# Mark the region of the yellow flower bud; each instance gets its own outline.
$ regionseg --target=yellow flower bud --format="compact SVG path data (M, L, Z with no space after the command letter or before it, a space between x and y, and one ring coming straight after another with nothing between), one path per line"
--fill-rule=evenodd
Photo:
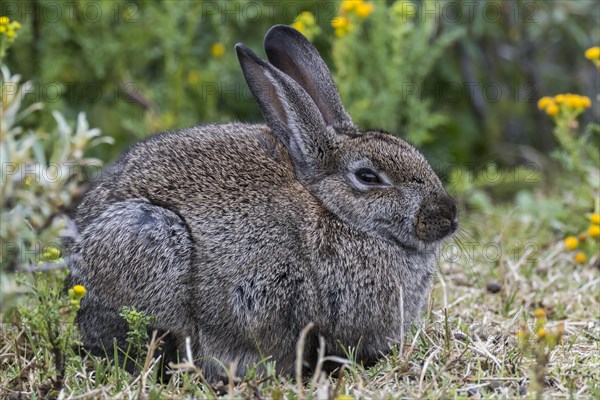
M554 98L547 96L543 96L545 97L540 98L538 102L538 108L541 110L545 110L550 104L554 104L555 103Z
M9 18L5 16L1 16L3 17L0 17L0 25L7 25L9 22Z
M73 289L73 293L75 298L77 299L81 299L82 298L86 295L87 291L84 286L80 285L76 285L71 289Z
M61 254L60 250L54 247L49 246L44 249L44 250L42 254L42 259L46 261L55 261L59 259L61 255Z
M21 29L21 24L17 21L13 21L11 24L11 25L14 30L18 30Z
M596 213L590 216L590 220L592 224L599 225L600 225L600 214Z
M576 249L579 245L579 241L577 237L573 236L569 236L564 240L564 244L565 246L568 250L572 250Z
M297 20L297 21L291 24L291 27L295 29L301 33L305 36L306 36L306 31L304 23L302 20Z
M589 236L595 238L600 237L600 225L597 225L593 224L588 228L588 232Z
M341 16L336 18L331 21L331 24L333 28L347 28L349 25L349 20L347 17Z
M546 314L544 310L540 308L539 308L534 311L534 316L538 319L545 318Z
M302 11L298 16L296 20L298 21L302 21L306 26L312 26L316 24L316 19L314 15L311 12L307 11Z
M577 252L574 257L574 261L579 264L582 264L586 262L587 258L586 254L582 252Z
M548 334L547 330L544 328L540 328L537 333L537 336L540 340L541 339L545 338Z
M564 94L559 94L554 97L555 101L559 104L563 104L566 100L568 97L568 95Z
M585 58L587 58L589 60L595 60L600 58L600 47L596 46L594 47L588 48L585 52Z
M223 43L217 42L219 43L214 43L211 47L211 55L216 58L218 58L222 57L225 53L225 45L224 47Z
M551 104L547 107L546 111L547 115L552 116L554 116L558 114L559 112L559 107L555 104Z
M340 8L341 12L350 12L354 10L363 0L344 0L341 4Z
M565 99L564 102L564 103L567 107L574 108L578 108L579 106L579 100L578 96L572 95L573 94L568 94Z
M359 18L363 19L371 15L374 10L374 5L375 4L371 3L361 2L363 3L359 3L358 7L356 9L356 14Z

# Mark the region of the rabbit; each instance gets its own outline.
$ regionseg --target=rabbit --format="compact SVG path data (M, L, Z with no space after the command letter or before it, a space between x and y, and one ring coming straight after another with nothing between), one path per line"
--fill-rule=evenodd
M76 319L85 347L98 354L113 354L113 340L120 349L126 349L127 325L119 315L122 306L132 306L156 318L149 329L168 333L162 356L171 361L185 357L185 337L189 337L194 360L207 380L216 381L225 377L225 367L237 362L237 376L243 376L253 365L269 359L280 373L294 372L297 341L303 328L313 323L304 347L305 363L315 365L321 335L328 355L346 356L346 348L354 348L357 362L375 363L418 318L428 296L436 266L436 256L442 244L457 228L457 206L423 155L402 139L381 131L359 131L344 108L330 72L315 48L301 33L285 25L275 25L267 32L264 42L268 63L242 44L235 45L243 75L264 116L266 124L235 123L204 125L155 135L128 149L119 161L106 169L87 192L73 217L80 234L68 247L73 257L66 285L80 284L88 288Z

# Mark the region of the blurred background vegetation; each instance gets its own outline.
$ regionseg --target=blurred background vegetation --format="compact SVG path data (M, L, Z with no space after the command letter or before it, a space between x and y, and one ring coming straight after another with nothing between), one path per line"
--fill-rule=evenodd
M598 4L595 0L559 1L372 1L372 10L341 10L339 1L145 1L80 1L69 3L50 1L6 2L2 13L22 23L19 38L5 60L10 69L35 82L34 91L24 98L25 104L43 100L48 111L59 110L71 119L84 110L91 125L116 140L114 146L98 146L92 154L108 163L120 154L125 147L153 133L204 123L235 120L260 121L262 117L243 80L232 46L239 41L262 53L262 37L271 25L298 21L332 69L348 110L362 128L381 128L400 133L422 148L434 164L498 162L502 167L524 162L536 162L555 146L550 121L535 105L540 96L569 92L590 96L594 105L582 116L582 124L599 118L596 93L599 82L597 69L580 54L600 41ZM32 127L55 124L50 111L29 116L22 125Z
M62 291L69 256L62 252L61 239L78 236L70 215L101 165L114 161L127 147L154 133L206 123L263 120L243 78L232 46L241 41L261 55L263 34L275 23L291 24L311 40L332 70L343 101L356 123L363 129L386 129L419 146L437 169L461 207L461 228L447 248L460 254L458 285L448 290L463 300L462 289L468 290L474 302L453 309L487 308L485 317L470 312L466 324L497 319L499 312L514 323L520 307L555 303L555 315L586 328L598 321L598 275L600 260L600 110L598 106L600 58L600 3L596 0L459 0L191 1L111 0L89 1L3 0L0 4L0 291L0 345L5 351L0 386L14 391L26 374L32 391L41 399L68 386L74 394L89 391L81 356L73 353L78 339L72 322L82 294ZM581 373L582 360L570 341L565 354L575 359L558 363L553 375L574 393L597 393L596 375ZM92 357L96 386L117 384L116 393L129 375ZM501 246L503 257L469 256L490 244ZM502 306L482 302L482 291L501 292ZM449 362L440 359L440 377L448 376L446 368L464 356L463 349ZM573 364L581 386L574 386L563 366ZM585 357L589 370L595 369L596 342ZM477 368L493 369L495 364L476 360ZM585 341L585 332L575 331L573 340ZM498 358L512 358L502 345ZM522 364L513 374L522 377L526 369ZM449 317L463 325L463 315ZM454 376L473 374L470 367ZM545 363L536 373L543 378ZM448 258L439 260L448 269Z

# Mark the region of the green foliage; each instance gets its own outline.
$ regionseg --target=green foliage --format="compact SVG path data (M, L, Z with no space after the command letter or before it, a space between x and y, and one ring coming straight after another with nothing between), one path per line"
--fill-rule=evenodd
M439 15L433 14L415 21L416 16L406 12L406 2L397 1L389 7L381 2L376 4L373 15L363 22L357 18L351 22L351 28L348 34L334 40L332 47L336 81L342 98L350 114L360 126L385 130L396 133L405 128L406 138L417 145L429 144L434 138L432 134L434 130L448 121L443 115L432 110L432 100L420 98L419 92L432 69L452 43L464 35L465 31L462 27L457 27L441 34L436 33ZM434 1L428 0L424 6L429 8Z
M62 289L65 273L53 274L35 273L28 277L21 277L19 284L29 287L31 294L28 300L19 306L17 311L13 316L24 333L23 338L32 354L44 368L37 371L41 388L36 388L43 392L54 393L62 387L64 383L65 375L74 373L74 367L81 363L81 356L76 347L80 345L78 334L74 324L74 320L80 298L66 296Z
M27 268L53 259L44 259L44 254L58 251L61 247L59 236L67 227L69 219L66 215L75 204L82 191L83 186L94 173L98 173L102 164L100 160L86 157L85 152L96 145L113 142L111 138L100 136L100 130L90 128L84 114L79 114L75 127L71 126L58 111L52 112L56 124L48 131L42 128L28 129L21 125L24 119L44 108L42 103L36 102L23 109L23 99L33 86L32 82L20 83L20 75L12 75L6 66L2 65L1 95L3 100L0 111L0 157L2 168L0 173L2 209L0 213L0 273L4 298L1 307L10 307L13 298L21 291L15 284L13 276L4 274L18 266Z
M132 349L138 360L143 360L146 355L145 347L149 339L148 331L150 326L154 321L156 317L144 315L145 313L138 311L133 307L125 306L121 311L120 316L125 319L129 329L127 336L128 349L126 357L129 355Z

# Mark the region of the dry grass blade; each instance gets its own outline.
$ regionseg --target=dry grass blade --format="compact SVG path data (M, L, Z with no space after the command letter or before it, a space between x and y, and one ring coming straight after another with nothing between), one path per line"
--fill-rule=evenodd
M302 330L296 346L296 372L297 394L299 399L302 399L304 395L304 388L302 374L303 370L304 356L304 351L306 338L309 332L315 325L311 322Z

